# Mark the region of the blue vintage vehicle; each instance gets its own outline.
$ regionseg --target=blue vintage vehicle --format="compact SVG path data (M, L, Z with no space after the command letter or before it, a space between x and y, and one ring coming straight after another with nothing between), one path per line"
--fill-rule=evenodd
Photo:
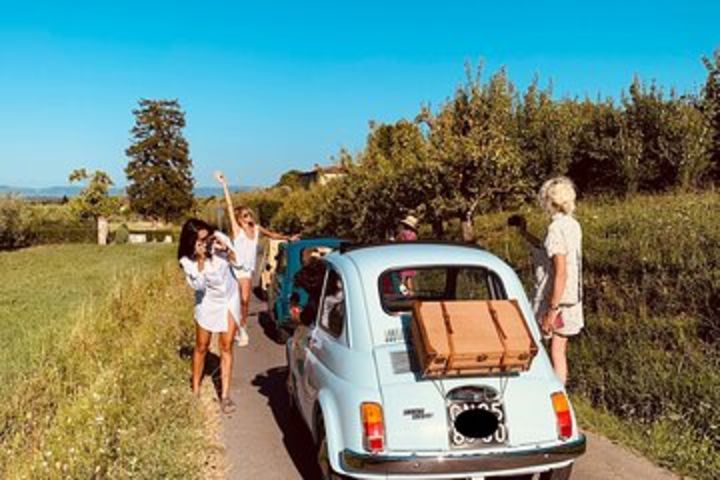
M274 323L278 337L284 342L288 337L295 324L291 321L291 304L296 302L301 309L307 300L307 292L293 284L296 273L303 267L303 258L307 258L312 254L318 253L323 254L340 246L343 241L335 238L309 238L279 244L274 275L267 292L268 300L268 310L271 318Z
M342 249L327 255L325 280L315 324L298 329L287 345L289 398L317 442L319 464L325 479L351 478L374 479L478 479L497 478L532 479L538 472L542 480L570 479L573 461L585 452L586 440L579 430L564 388L553 372L548 355L542 347L526 372L434 379L424 378L417 368L409 332L413 300L517 299L526 320L534 317L521 283L510 266L486 251L468 246L417 242ZM489 429L468 429L468 411L492 420ZM538 325L530 319L528 326L538 345L542 345ZM399 285L410 277L409 287Z

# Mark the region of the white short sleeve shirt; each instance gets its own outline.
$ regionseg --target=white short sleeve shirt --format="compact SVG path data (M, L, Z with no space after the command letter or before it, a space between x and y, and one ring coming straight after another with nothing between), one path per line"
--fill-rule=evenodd
M582 234L580 224L572 215L562 214L554 214L548 228L543 247L533 249L533 262L535 274L535 292L533 304L536 317L540 320L549 307L548 303L553 287L553 265L552 258L556 255L565 255L566 261L567 281L560 305L565 325L562 329L557 330L558 333L570 335L578 333L584 327L584 321L582 309Z

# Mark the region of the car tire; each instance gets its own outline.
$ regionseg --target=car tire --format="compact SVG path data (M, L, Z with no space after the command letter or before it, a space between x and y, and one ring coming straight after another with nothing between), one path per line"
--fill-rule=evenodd
M348 478L338 474L333 470L330 463L328 447L324 424L324 421L320 413L317 420L317 460L322 480L344 480Z
M572 464L566 467L545 472L540 475L540 480L570 480L572 472Z

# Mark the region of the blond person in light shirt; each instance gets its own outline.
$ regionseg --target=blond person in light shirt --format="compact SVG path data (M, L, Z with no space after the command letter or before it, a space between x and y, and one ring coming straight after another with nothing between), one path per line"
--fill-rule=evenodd
M566 177L556 177L545 182L538 193L541 206L551 218L545 238L542 242L527 231L524 219L517 217L511 219L510 224L517 227L522 235L531 244L535 277L535 291L533 302L535 315L545 336L550 339L550 351L554 370L564 385L568 377L567 351L569 338L580 333L584 325L582 301L582 233L580 225L573 215L576 208L576 190L571 180Z

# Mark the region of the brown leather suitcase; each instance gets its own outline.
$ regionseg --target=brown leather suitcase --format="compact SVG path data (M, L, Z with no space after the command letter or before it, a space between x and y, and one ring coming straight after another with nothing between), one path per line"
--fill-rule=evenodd
M502 366L505 371L525 371L529 369L532 361L537 354L538 349L517 301L513 300L496 300L487 302L499 333L505 350L502 361Z
M414 304L414 312L412 326L412 333L416 354L424 376L433 377L483 374L502 371L502 360L505 353L505 349L494 321L487 302L481 301L465 301L423 302L419 301Z

